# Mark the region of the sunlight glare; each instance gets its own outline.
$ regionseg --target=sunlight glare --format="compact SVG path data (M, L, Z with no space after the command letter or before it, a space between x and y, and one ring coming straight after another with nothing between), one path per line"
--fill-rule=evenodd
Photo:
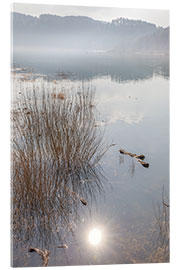
M88 237L89 241L91 244L92 245L96 246L97 245L101 242L102 236L102 234L100 230L95 228L93 229L89 232L89 233Z

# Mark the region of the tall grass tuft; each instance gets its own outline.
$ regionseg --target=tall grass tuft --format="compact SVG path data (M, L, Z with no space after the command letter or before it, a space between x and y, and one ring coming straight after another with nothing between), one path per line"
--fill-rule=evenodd
M20 96L14 100L12 115L12 204L13 237L16 241L29 242L37 242L42 241L46 246L51 237L57 234L61 235L62 228L70 226L73 219L78 216L79 207L85 207L96 199L97 192L101 192L102 184L99 177L100 173L99 161L104 153L102 149L102 140L103 134L95 127L94 98L95 92L89 87L82 85L79 91L71 91L59 90L57 86L55 90L48 89L47 84L41 83L38 87L34 84L30 86L19 89Z

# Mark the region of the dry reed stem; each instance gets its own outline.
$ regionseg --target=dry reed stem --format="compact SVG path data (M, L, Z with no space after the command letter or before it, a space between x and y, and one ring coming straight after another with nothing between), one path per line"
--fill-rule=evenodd
M98 176L98 166L96 166L104 153L102 150L102 135L94 128L95 124L95 116L92 108L94 108L94 92L90 89L85 89L84 85L79 93L68 94L62 93L63 98L54 98L51 91L42 83L38 89L34 84L32 88L18 89L22 93L13 105L12 120L13 129L12 134L12 169L13 211L13 226L14 234L25 240L43 238L47 235L48 240L55 230L58 224L69 224L74 216L78 215L79 202L85 205L88 201L95 200L97 192L101 190L102 184ZM87 181L82 185L82 179L94 179L94 181ZM52 92L57 97L60 93L57 88L57 93ZM73 192L77 196L72 196Z

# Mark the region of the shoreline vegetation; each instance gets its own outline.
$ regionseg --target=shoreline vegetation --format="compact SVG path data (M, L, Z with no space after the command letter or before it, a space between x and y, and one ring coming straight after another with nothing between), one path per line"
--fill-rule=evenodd
M12 210L13 240L14 244L20 243L25 246L33 244L36 248L41 242L41 247L48 247L57 241L56 245L64 245L63 230L71 231L71 225L78 218L79 208L86 207L96 200L97 193L101 192L103 188L102 175L99 161L105 152L102 146L103 133L95 127L95 107L94 98L95 92L82 84L76 92L68 91L61 89L56 84L52 89L48 89L48 84L41 82L39 86L31 83L31 86L26 86L18 85L19 91L13 101L12 117Z

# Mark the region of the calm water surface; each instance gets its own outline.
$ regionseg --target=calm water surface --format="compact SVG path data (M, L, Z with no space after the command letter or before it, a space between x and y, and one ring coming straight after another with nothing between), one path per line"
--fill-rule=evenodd
M109 57L96 56L90 57L86 56L65 58L52 56L48 58L25 57L15 53L14 62L17 67L32 67L33 72L47 74L49 79L55 78L61 80L62 86L71 85L80 85L83 78L85 84L91 84L96 90L96 100L98 115L97 128L104 131L104 145L115 144L106 153L100 162L106 179L102 178L104 188L95 201L87 207L80 209L80 219L73 224L73 234L67 234L66 241L69 249L59 249L51 248L49 265L107 264L121 263L144 262L151 247L145 247L152 235L155 218L153 206L161 202L162 188L169 192L169 97L168 60L163 57L142 57L138 56L132 57ZM149 163L149 168L145 168L134 159L128 156L123 156L119 152L120 147L132 153L145 154L145 161ZM93 228L97 228L102 236L99 244L95 245L89 240L89 233ZM41 261L38 255L29 257L27 265L32 266L41 265ZM15 266L22 266L21 259L16 248L14 252L15 257L14 262Z

